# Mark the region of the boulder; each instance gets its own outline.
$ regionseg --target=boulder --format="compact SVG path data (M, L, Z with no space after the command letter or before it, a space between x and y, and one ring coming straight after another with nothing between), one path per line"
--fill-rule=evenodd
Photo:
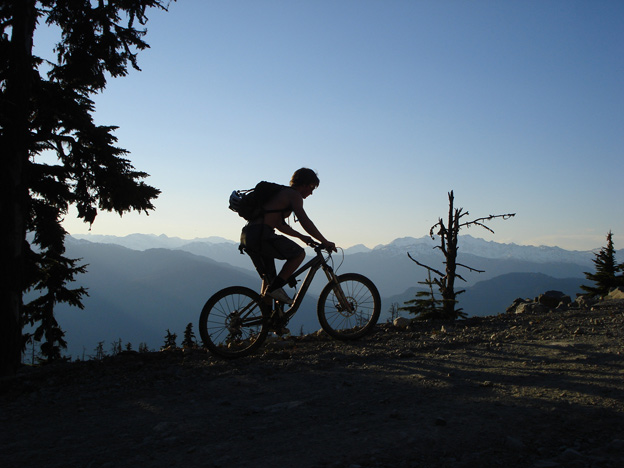
M528 303L532 302L530 300L521 298L518 298L513 301L513 303L506 309L506 313L518 313L517 309L520 304Z
M411 323L412 322L408 319L403 317L397 317L393 322L393 326L399 328L406 329Z
M587 309L594 305L594 304L598 302L598 299L590 296L588 295L579 295L575 300L575 302L580 308Z
M537 298L537 302L549 308L556 309L562 301L567 304L571 303L571 298L560 291L551 291L546 292L542 294Z
M550 308L542 304L534 302L526 302L518 305L515 311L516 314L529 313L547 313L550 309Z
M624 288L620 287L618 287L611 290L606 297L606 299L613 300L620 300L624 299Z

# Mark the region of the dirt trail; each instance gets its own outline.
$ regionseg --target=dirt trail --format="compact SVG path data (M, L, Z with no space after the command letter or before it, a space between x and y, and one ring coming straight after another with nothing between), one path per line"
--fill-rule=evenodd
M305 337L267 344L257 355L230 362L218 360L202 351L150 353L120 356L100 362L71 363L21 371L18 376L0 381L0 466L5 467L319 467L624 467L624 306L621 301L601 303L592 310L572 310L561 313L503 315L454 323L421 323L406 331L380 325L374 335L350 345L322 338Z

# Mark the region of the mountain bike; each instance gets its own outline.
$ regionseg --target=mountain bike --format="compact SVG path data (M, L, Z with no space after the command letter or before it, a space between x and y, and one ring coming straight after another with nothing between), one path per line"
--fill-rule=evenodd
M199 323L199 330L204 346L214 354L226 358L234 358L246 356L257 350L263 343L272 330L279 335L299 308L317 271L322 268L329 282L321 291L317 305L317 314L321 327L328 335L339 340L355 340L372 332L380 316L381 302L378 290L372 281L366 277L357 273L335 274L331 252L314 243L309 245L314 248L315 256L301 267L290 277L288 282L291 287L296 287L298 276L307 271L306 275L294 297L292 305L283 304L246 287L234 286L223 289L213 295L206 303L201 312Z

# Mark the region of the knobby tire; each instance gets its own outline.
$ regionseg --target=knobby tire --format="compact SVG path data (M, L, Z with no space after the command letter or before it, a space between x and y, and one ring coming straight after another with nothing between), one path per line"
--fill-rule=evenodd
M347 273L337 277L345 297L350 305L351 311L346 310L340 303L334 290L335 285L331 282L325 286L319 297L317 312L319 321L323 330L333 337L340 340L352 340L360 338L372 332L379 318L381 307L381 302L378 290L372 281L362 275L354 273Z
M199 328L201 338L205 347L214 354L226 358L236 358L249 355L262 345L268 334L268 328L265 315L263 315L263 303L259 294L251 289L240 286L233 286L222 290L213 295L205 304L200 315Z

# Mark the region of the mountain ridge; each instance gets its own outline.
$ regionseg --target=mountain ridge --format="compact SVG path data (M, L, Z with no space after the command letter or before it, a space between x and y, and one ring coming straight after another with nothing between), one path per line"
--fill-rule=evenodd
M97 243L81 238L67 237L67 256L82 259L81 263L88 264L87 273L78 277L77 285L88 287L90 296L84 299L85 311L61 305L57 308L60 326L66 331L71 355L81 354L84 348L90 353L101 340L108 343L120 338L137 346L143 341L156 350L163 342L165 331L169 329L181 338L186 325L191 322L198 337L197 322L202 306L211 295L223 287L238 284L258 289L260 281L247 255L241 255L236 242L215 238L188 240L163 236L136 235L125 240L136 247L138 240L145 249L138 250L109 242L117 239L108 235L104 243ZM512 257L516 249L464 236L460 239L460 262L482 270L486 273L460 272L469 281L456 284L458 288L468 290L460 298L460 306L472 315L482 314L476 308L499 314L517 297L533 295L534 285L524 284L531 274L541 274L542 283L550 290L552 282L560 280L573 285L563 292L573 295L572 287L584 281L583 271L592 271L590 251L582 263L544 262L539 250L535 262ZM336 273L357 272L369 277L377 286L382 297L382 320L388 308L397 297L411 298L408 292L426 277L426 271L410 260L406 252L433 268L443 268L442 256L430 238L401 238L386 246L370 249L359 247L332 256ZM325 283L324 275L320 274L315 279L302 308L291 322L291 330L296 334L302 329L307 333L319 328L316 312L316 296ZM509 296L492 300L501 286L494 286L498 276L524 272L512 281L523 289L507 292ZM509 254L504 258L486 258L468 251L479 252L485 245ZM176 248L162 248L163 243ZM571 259L582 258L573 253Z
M519 256L521 252L534 252L538 252L542 255L533 254L530 258L535 259L539 257L546 259L548 255L560 256L568 253L574 256L590 256L597 252L601 247L597 247L590 250L570 250L555 246L546 246L520 245L513 243L500 243L491 240L489 241L466 234L459 236L459 250L468 253L477 253L481 256L491 256L496 259L504 255L510 256L514 255ZM227 244L238 245L238 241L232 240L217 236L212 236L201 238L186 239L178 237L170 237L164 235L134 233L124 236L89 234L74 234L69 236L77 239L100 243L113 243L138 250L157 247L170 248L178 248L187 244L196 243ZM423 245L432 249L439 244L438 238L432 239L428 235L418 238L406 236L397 238L387 244L379 244L372 248L359 244L344 249L346 253L364 253L376 250L397 250L402 251L413 246ZM624 249L619 249L616 254L621 255ZM498 251L498 255L493 254Z

